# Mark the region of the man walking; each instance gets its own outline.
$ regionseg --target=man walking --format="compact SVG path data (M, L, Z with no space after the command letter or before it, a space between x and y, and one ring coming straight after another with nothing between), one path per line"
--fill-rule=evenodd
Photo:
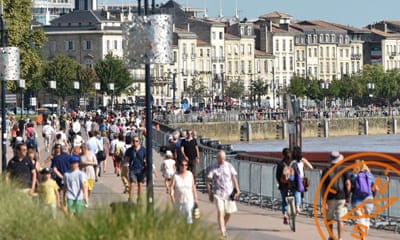
M192 172L192 173L195 179L196 177L196 170L197 166L199 163L199 150L196 139L193 138L193 131L188 130L186 135L186 139L182 140L181 144L181 148L183 159L184 159L189 162L188 170Z
M239 198L240 192L239 186L237 178L237 173L233 166L228 162L225 161L226 155L224 151L220 151L217 155L217 163L212 166L210 171L208 174L206 183L210 201L215 202L217 209L217 216L220 229L223 238L227 238L226 226L230 218L231 214L237 211L236 204L234 200Z
M138 203L140 199L143 191L143 186L145 178L145 170L146 149L141 146L139 137L135 136L133 139L133 146L126 150L125 155L125 161L129 163L129 179L130 183L129 194L129 201L133 201L133 199L135 184L137 184L138 190ZM147 166L150 167L152 166Z
M21 184L21 188L22 188L24 192L29 192L32 194L34 193L36 184L36 170L30 159L26 157L27 150L27 146L23 143L16 145L16 155L8 162L7 168L6 181L13 180Z
M350 173L346 172L342 176L337 177L337 175L341 170L343 168L337 165L343 160L343 155L336 151L332 151L329 157L329 160L331 165L323 171L322 178L328 174L329 170L334 168L327 177L323 184L322 195L323 197L327 191L328 192L326 206L327 206L326 213L327 222L330 223L329 226L330 230L329 235L330 235L329 240L336 239L332 237L333 233L333 226L332 222L334 222L335 216L338 223L338 235L337 239L342 240L344 232L344 223L342 218L346 215L347 211L346 204L349 203L349 199L351 190L351 186ZM330 189L327 188L330 184Z

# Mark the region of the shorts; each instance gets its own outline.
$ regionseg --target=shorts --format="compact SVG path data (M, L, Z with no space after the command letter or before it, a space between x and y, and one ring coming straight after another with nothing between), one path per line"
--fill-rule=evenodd
M77 215L81 215L82 214L83 206L83 200L77 200L67 199L67 208L70 213L73 213Z
M327 202L327 206L328 208L326 212L327 216L327 220L330 221L334 219L336 214L336 220L339 221L343 221L342 218L346 215L347 211L347 209L345 205L346 204L346 200L328 200Z
M94 187L94 179L87 179L86 183L88 188L88 190L92 191Z
M365 226L368 230L370 226L370 219L372 212L373 214L374 207L374 203L372 202L364 202L357 205L353 206L353 210L355 208L357 209L354 214L354 216L358 216L359 218L356 219L356 222L361 225ZM363 212L362 210L361 208L363 208Z
M143 172L137 173L132 172L134 171L129 171L129 179L130 183L138 183L136 182L144 183L145 176Z
M230 214L236 212L237 212L237 208L236 203L235 201L223 199L215 195L214 194L214 198L217 208L218 211L223 212Z

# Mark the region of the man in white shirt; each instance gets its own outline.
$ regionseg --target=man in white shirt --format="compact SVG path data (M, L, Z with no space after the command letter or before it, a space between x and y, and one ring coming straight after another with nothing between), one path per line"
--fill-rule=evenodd
M89 132L91 132L92 128L91 130L92 124L92 122L90 117L89 117L86 122L85 124L85 128L86 130L87 136L89 136Z
M50 142L53 137L55 134L55 130L50 124L46 123L43 127L42 131L44 139L45 147L45 151L48 152L49 152L50 146Z

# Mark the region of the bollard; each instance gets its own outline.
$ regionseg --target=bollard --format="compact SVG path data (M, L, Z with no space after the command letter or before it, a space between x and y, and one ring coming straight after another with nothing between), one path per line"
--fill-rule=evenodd
M364 134L367 135L369 134L369 127L368 120L366 119L364 119Z
M282 122L282 127L283 125L282 130L281 134L282 138L283 139L288 139L289 135L288 137L289 134L288 129L288 123L284 122Z
M324 122L324 137L327 138L328 138L329 132L329 124L328 119L325 119Z
M364 125L363 127L363 122L359 121L358 131L358 135L363 135L363 131Z
M246 130L245 129L245 125L240 125L240 141L245 141L245 134Z
M393 134L397 134L397 119L393 119L392 124L392 132Z

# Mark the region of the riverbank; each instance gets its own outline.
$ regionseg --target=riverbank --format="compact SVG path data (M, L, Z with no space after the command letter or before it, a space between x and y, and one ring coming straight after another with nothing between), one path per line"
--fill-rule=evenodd
M173 128L190 129L196 131L199 136L207 136L208 138L217 139L225 143L231 143L240 142L242 139L252 141L274 140L287 139L287 124L282 121L275 121L257 121L249 122L239 121L217 122L189 123L181 123L173 124ZM302 121L302 132L303 138L327 138L335 136L349 136L370 135L397 134L397 129L399 129L399 117L372 117L370 118L347 118L325 119L317 119L313 120L307 119Z

